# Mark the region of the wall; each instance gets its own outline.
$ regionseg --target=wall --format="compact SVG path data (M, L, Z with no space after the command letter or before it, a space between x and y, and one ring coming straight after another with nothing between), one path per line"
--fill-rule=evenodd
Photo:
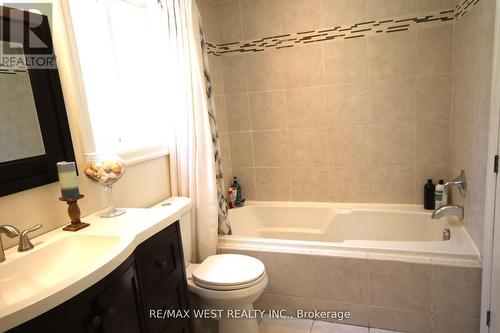
M270 310L283 309L288 310L288 315L295 316L297 310L340 311L350 311L352 318L342 322L350 324L384 329L401 332L428 333L471 333L479 331L480 294L481 286L481 269L472 267L459 267L357 258L239 250L222 249L222 253L235 253L248 255L258 258L264 263L269 279L269 284L264 293L253 305L258 309Z
M427 178L450 179L449 146L450 83L453 24L451 19L454 1L407 0L403 1L347 0L281 1L232 0L215 2L204 0L200 5L207 33L207 40L216 46L211 48L211 70L218 102L217 118L224 148L223 157L227 171L240 178L246 199L308 201L422 203L422 188ZM326 41L322 33L333 38ZM433 15L432 19L425 18L427 14Z
M453 175L458 174L461 169L465 169L468 179L468 191L464 201L455 190L454 199L459 205L462 201L465 208L464 224L479 250L482 251L483 243L484 212L486 184L486 176L490 106L495 6L495 0L481 0L478 5L469 10L467 14L455 21L453 46L452 105L450 128L450 158Z
M84 159L83 159L84 149L81 144L82 140L82 135L79 118L79 104L75 78L78 74L74 64L75 60L69 52L67 41L66 31L58 0L54 5L54 19L52 23L52 30L63 90L80 177L79 182L81 193L85 194L85 198L79 202L83 217L106 207L106 199L101 186L90 181L83 174ZM68 223L69 219L66 212L67 206L58 200L60 193L58 182L0 198L0 224L11 224L22 230L32 226L38 222L45 226L34 234L44 233ZM147 207L170 196L169 169L169 162L168 157L162 157L129 167L122 179L115 186L115 193L116 205L124 207ZM17 244L17 239L13 240L3 237L4 246L9 247Z

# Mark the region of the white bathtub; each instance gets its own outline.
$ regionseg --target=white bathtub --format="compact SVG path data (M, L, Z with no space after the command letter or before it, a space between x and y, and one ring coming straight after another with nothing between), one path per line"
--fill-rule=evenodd
M435 221L430 218L431 213L416 205L358 204L268 202L247 202L245 207L230 210L229 216L231 223L233 234L229 236L220 236L219 245L220 251L235 250L252 250L272 252L307 253L311 254L394 260L473 267L480 267L480 256L474 244L460 221L453 217L446 217ZM451 240L443 241L443 229L451 230Z

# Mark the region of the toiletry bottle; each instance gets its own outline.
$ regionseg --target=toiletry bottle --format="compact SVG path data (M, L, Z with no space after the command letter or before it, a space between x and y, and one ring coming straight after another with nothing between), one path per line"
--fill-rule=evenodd
M228 208L230 209L234 208L234 197L235 197L233 188L230 187L228 190L227 195L227 199Z
M238 177L233 177L233 182L232 189L233 187L236 191L236 196L235 201L236 203L240 203L242 200L242 196L241 185L238 183L237 178Z
M424 209L430 210L434 210L435 208L435 186L432 181L432 179L428 179L427 182L424 187Z
M435 193L435 209L437 209L445 205L446 204L444 200L445 194L444 180L439 180L439 184L437 186L436 184Z

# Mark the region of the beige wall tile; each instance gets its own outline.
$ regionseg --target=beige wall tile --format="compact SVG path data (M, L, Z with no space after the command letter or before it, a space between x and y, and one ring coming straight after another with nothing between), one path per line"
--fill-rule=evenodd
M385 166L381 167L370 167L370 197L372 202L379 203L416 203L414 188L407 187L409 183L413 183L415 179L415 171L413 167L393 166Z
M259 92L268 90L281 89L285 87L285 66L283 56L283 52L279 50L268 50L270 51L255 53L250 53L247 58L248 78L248 90L254 92Z
M480 130L484 132L489 132L489 125L491 94L492 72L492 68L491 64L481 66L477 69L476 76L476 80L475 87L476 91L475 95L474 124L474 128Z
M456 1L457 0L417 0L417 12L421 13L422 12L426 12L440 10L449 10L454 8Z
M327 137L325 129L302 129L298 130L288 130L288 150L289 166L294 167L326 167L328 162L327 153Z
M222 58L222 65L224 85L224 90L226 94L232 94L243 93L247 91L247 83L246 70L245 55L236 55L234 56L227 56Z
M370 294L370 305L407 310L430 312L431 308L431 289L432 267L429 265L413 264L393 261L387 261L369 260Z
M251 255L259 259L264 263L269 280L268 286L266 290L267 293L292 296L306 296L311 295L313 286L311 272L311 255L304 255L280 253L251 252Z
M356 38L358 39L345 40L328 43L324 45L325 73L325 82L329 84L356 83L367 79L367 42L366 38Z
M371 149L370 154L370 160L372 165L403 164L413 164L415 160L415 127L414 123L398 123L396 124L370 125L368 130Z
M416 9L416 0L367 0L367 9L368 19L377 19L391 17L395 17L403 15L415 13Z
M466 15L459 20L455 22L453 38L453 51L452 66L454 72L467 69L474 66L476 62L477 56L476 21L473 15Z
M457 121L471 125L473 121L475 94L475 71L471 69L463 72L454 73L452 77L452 104L451 119Z
M385 79L413 77L415 75L416 61L416 35L414 31L397 33L384 34L368 37L368 64L371 79Z
M370 182L369 169L366 167L343 167L329 168L328 184L329 188L330 201L335 202L370 202Z
M227 120L226 107L225 100L224 96L216 95L214 98L215 115L217 127L219 133L224 133L228 131L227 124Z
M254 307L258 309L268 310L279 309L285 309L290 316L295 316L298 310L309 310L330 311L334 310L339 311L347 311L351 312L351 318L340 321L336 320L326 320L333 322L340 322L346 324L368 326L368 307L363 305L329 301L311 298L288 296L272 294L266 292L254 303Z
M329 201L328 190L328 168L291 168L290 171L292 194L292 200L297 201L308 201L325 202Z
M492 62L495 20L495 11L496 13L495 5L496 1L487 0L480 2L478 8L480 11L479 17L477 19L477 36L477 55L476 60L478 65L488 64Z
M354 84L334 86L329 86L325 88L326 102L326 108L329 126L354 125L365 124L369 122L368 84L364 83L359 84Z
M360 304L368 304L368 266L366 260L323 256L312 256L312 271L310 271L314 288L313 295L315 298L343 302L348 302Z
M252 126L253 130L274 129L284 129L286 125L285 119L286 121L286 99L285 92L281 91L275 91L277 92L254 93L250 94L250 110Z
M341 127L328 128L328 152L329 166L366 165L369 163L369 151L368 132L366 126L345 126Z
M384 329L414 333L432 333L431 314L428 312L422 312L406 311L394 309L375 307L370 307L370 327L382 328Z
M240 0L230 0L224 2L217 6L217 23L219 31L219 43L225 43L237 41L241 41L243 37L242 26L242 22L240 6Z
M323 10L322 5L322 0L311 0L307 1L299 0L281 0L280 8L286 9L281 11L281 22L283 30L289 33L292 32L298 32L316 29L322 26L322 14Z
M468 126L458 122L452 121L450 124L450 161L454 169L464 169L468 172L467 170L471 170L472 166L473 140L473 129Z
M476 333L480 331L480 326L479 319L475 318L470 318L454 315L432 314L432 333L447 333L451 332L456 333Z
M255 164L256 167L286 167L288 162L287 147L287 132L283 130L274 131L261 131L253 132L253 145Z
M243 23L243 36L245 40L250 39L254 39L259 37L272 36L281 32L281 21L279 18L281 10L280 5L280 0L241 0L241 7Z
M309 87L322 85L324 81L323 74L323 49L322 45L308 45L306 46L298 46L291 49L283 49L285 69L286 87L291 88Z
M251 128L250 114L248 106L248 94L239 94L237 95L226 95L225 99L226 103L227 117L227 125L229 131L239 131L250 130Z
M444 164L449 162L449 126L448 121L427 121L425 122L417 122L416 133L416 158L417 164Z
M224 93L223 67L223 58L211 55L208 56L209 62L208 64L211 77L212 87L214 95L223 95Z
M326 27L332 27L340 25L350 25L354 23L362 22L366 20L366 9L367 11L366 2L368 0L323 0L322 4L323 6L323 25Z
M229 137L227 133L225 133L219 135L219 143L221 154L221 166L223 170L231 168L231 159L229 141Z
M321 87L316 88L306 88L287 90L286 93L286 119L288 128L301 128L324 127L327 121L326 100L325 89Z
M282 201L287 201L291 199L291 191L289 173L288 168L255 168L256 182L256 186L257 200Z
M253 151L251 134L248 132L237 132L233 133L229 133L230 146L231 162L232 168L249 167L253 167L253 160L252 151Z
M452 67L452 42L453 26L451 23L427 28L419 29L417 33L417 72L420 76L441 74L450 72Z
M417 119L423 121L444 120L448 121L450 118L451 102L450 104L451 94L451 80L449 75L438 75L436 76L431 76L418 78L416 81L416 97Z
M488 134L481 131L475 130L473 133L473 148L472 169L469 175L471 183L476 190L484 197L486 192L486 181L488 157L488 150L489 138Z
M370 123L384 123L408 121L414 121L416 113L415 88L415 79L400 79L396 80L373 81L370 85Z
M481 269L477 268L468 268L445 266L439 266L437 265L433 267L432 292L433 297L432 306L432 311L436 313L453 315L459 317L468 317L479 318L480 312L481 276Z
M249 200L256 200L255 179L255 173L253 168L233 168L232 171L232 176L237 177L240 185L242 189L242 194L244 199Z

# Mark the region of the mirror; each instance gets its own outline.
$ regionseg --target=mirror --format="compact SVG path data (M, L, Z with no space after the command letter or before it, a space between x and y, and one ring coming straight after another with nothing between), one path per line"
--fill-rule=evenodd
M0 110L0 163L17 160L21 159L45 154L45 150L30 80L28 71L26 67L18 64L26 63L22 44L13 42L8 45L8 42L0 41L0 54L4 54L3 50L8 47L18 49L20 57L24 58L24 61L16 62L16 66L6 66L0 63L0 105L2 106Z
M63 160L70 161L75 160L69 127L48 20L47 16L21 10L0 6L0 196L7 195L57 181L58 179L56 163ZM29 6L36 6L30 2Z

